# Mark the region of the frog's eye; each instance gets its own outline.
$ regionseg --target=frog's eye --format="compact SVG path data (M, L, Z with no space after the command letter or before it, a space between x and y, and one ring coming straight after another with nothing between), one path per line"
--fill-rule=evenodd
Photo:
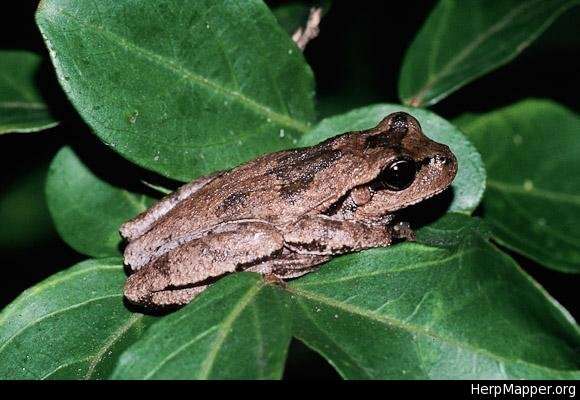
M405 189L413 183L416 175L416 165L414 161L407 157L401 157L390 163L379 175L376 181L379 185L387 189L397 191Z

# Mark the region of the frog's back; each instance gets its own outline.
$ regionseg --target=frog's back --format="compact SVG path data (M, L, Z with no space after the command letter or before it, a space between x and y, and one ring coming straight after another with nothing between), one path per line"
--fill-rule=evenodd
M214 178L208 178L206 183L197 190L190 191L171 206L167 212L154 219L139 235L133 236L125 250L125 261L135 269L182 243L201 237L221 224L246 220L258 220L271 223L283 230L285 225L294 222L305 214L319 214L335 203L352 188L368 182L378 174L377 159L366 155L358 135L350 133L332 139L313 147L268 154L231 170L221 173Z
M369 167L359 153L344 145L339 145L332 140L314 147L284 151L266 155L226 172L180 203L156 224L175 234L188 234L193 231L210 229L219 223L243 219L258 219L278 224L290 222L305 214L319 212L338 200L353 183L345 183L345 179L355 182L367 179Z

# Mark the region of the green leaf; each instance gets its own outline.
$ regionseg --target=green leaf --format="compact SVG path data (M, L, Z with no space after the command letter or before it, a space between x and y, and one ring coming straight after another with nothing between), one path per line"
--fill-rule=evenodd
M249 273L238 273L219 280L183 309L155 323L140 341L131 346L122 356L112 378L117 379L275 379L281 377L290 339L289 317L279 289L265 283L260 275Z
M0 249L4 250L18 248L22 249L35 247L45 243L57 237L46 204L44 193L44 188L47 166L43 165L39 168L35 168L18 177L15 181L5 187L0 194L0 220L3 227L0 231Z
M458 173L452 185L454 198L450 206L449 211L469 213L475 209L479 203L485 187L485 171L479 154L460 131L446 120L427 110L412 108L394 104L378 104L354 110L344 114L324 119L310 132L302 138L300 144L305 146L317 143L327 138L344 132L365 129L373 127L388 114L397 111L406 111L418 119L422 126L424 133L433 140L447 144L456 156L458 160L459 168Z
M0 134L14 132L34 132L53 127L58 124L49 112L39 93L36 82L36 76L41 60L38 55L23 51L5 51L0 51Z
M120 254L121 237L119 233L119 228L121 224L146 209L153 202L144 195L136 195L119 188L114 187L101 180L87 168L69 147L65 147L57 153L50 166L46 184L46 192L48 207L59 235L73 248L79 252L94 257L116 256Z
M61 84L80 114L101 139L133 162L167 176L184 181L217 170L235 166L260 154L293 146L300 134L306 132L314 116L313 95L313 75L300 52L262 1L204 0L160 0L153 2L134 0L106 0L95 2L79 2L75 0L44 0L39 6L36 19L47 44Z
M459 118L458 122L481 153L488 173L488 183L483 202L484 217L492 228L494 237L500 243L535 260L544 265L563 272L580 272L580 177L577 173L580 169L580 119L577 114L553 102L544 100L527 100L484 115Z
M0 313L0 379L93 379L106 378L111 372L120 353L140 336L150 319L140 314L130 312L123 306L122 289L125 279L121 259L89 260L56 274L23 293Z
M405 55L399 82L399 97L406 104L416 106L428 106L436 103L457 89L484 74L510 61L527 47L562 13L573 5L578 4L578 0L496 0L492 2L476 0L441 0L429 16Z
M577 325L567 312L509 258L472 230L464 235L463 243L452 248L438 248L415 243L406 243L388 248L375 249L334 259L319 270L289 284L292 301L294 335L328 359L343 377L353 379L531 379L580 379L580 365L577 350L580 345L580 335Z

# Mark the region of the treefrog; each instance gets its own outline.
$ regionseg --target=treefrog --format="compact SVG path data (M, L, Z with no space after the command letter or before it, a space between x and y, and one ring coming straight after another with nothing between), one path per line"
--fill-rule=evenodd
M251 271L279 279L294 278L309 272L333 256L374 247L387 246L402 239L413 240L415 236L408 223L398 219L397 211L440 193L450 185L457 173L457 161L448 146L435 142L424 135L418 121L408 113L398 112L386 116L375 128L341 134L314 146L283 151L264 155L235 168L198 179L181 187L138 216L122 225L120 232L128 243L124 252L125 263L132 272L125 283L124 294L131 303L154 308L186 304L213 282L226 274L238 271Z

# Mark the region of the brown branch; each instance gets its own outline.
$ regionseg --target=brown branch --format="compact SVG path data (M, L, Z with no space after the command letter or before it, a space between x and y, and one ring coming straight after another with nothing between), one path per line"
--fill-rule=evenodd
M318 36L319 32L319 25L321 20L322 12L322 7L316 8L311 8L307 22L305 28L299 27L292 36L293 40L299 48L303 51L306 46L310 41Z

